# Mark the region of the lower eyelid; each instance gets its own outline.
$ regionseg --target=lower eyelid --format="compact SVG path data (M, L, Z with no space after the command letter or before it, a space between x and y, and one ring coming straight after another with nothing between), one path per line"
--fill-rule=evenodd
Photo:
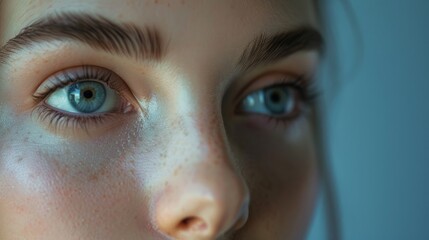
M130 121L135 118L138 118L138 114L134 110L130 110L125 113L105 113L101 114L84 116L77 114L63 113L46 106L45 104L41 104L35 107L31 113L31 117L36 121L43 125L45 129L56 135L61 135L67 137L90 137L95 135L106 134L113 128L120 126L126 121Z
M236 116L237 119L240 125L244 125L253 130L260 129L264 131L275 132L281 134L285 133L281 130L285 130L291 127L295 126L304 120L305 121L309 120L312 116L311 114L312 112L310 107L303 107L297 114L291 117L273 117L268 115L247 113Z

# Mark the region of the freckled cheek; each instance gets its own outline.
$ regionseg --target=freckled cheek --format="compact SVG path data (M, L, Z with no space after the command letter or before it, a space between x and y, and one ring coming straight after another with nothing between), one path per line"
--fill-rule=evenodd
M148 208L136 181L128 174L126 169L107 170L103 173L85 172L76 172L59 165L46 166L46 160L34 154L30 161L41 162L41 164L27 164L23 166L5 169L9 174L3 175L1 190L2 194L0 201L0 211L2 218L5 222L0 225L0 230L4 228L17 227L16 231L33 236L42 235L48 233L57 234L75 232L91 234L95 228L101 232L106 233L133 231L142 231L143 222L148 222ZM29 160L25 154L21 162Z
M18 133L9 135L0 155L0 232L11 231L18 231L33 236L49 232L93 232L94 228L107 232L127 231L127 229L149 220L144 218L150 214L144 212L148 209L133 167L129 162L124 152L118 147L108 147L107 143L101 143L96 146L84 146L72 145L65 147L60 144L56 145L44 145L41 140L38 145L34 139L40 136L33 131L24 133Z
M0 190L2 194L0 200L0 212L4 223L1 224L2 231L7 233L11 231L26 236L30 234L37 236L45 231L49 228L49 219L54 209L59 209L54 203L55 197L52 193L54 192L55 180L40 163L43 163L44 159L42 159L29 148L21 148L19 149L14 147L3 149L2 155L1 182Z
M124 203L129 201L132 186L126 176L114 175L108 171L97 177L94 172L77 172L62 164L50 164L56 160L43 158L31 149L27 149L27 153L21 152L16 154L13 150L9 151L10 159L4 159L7 163L7 167L3 168L1 190L2 194L0 205L4 207L1 211L2 215L8 218L13 218L21 222L25 219L27 228L36 225L43 228L43 224L59 226L63 224L78 224L75 220L101 219L115 211L115 206L130 206Z

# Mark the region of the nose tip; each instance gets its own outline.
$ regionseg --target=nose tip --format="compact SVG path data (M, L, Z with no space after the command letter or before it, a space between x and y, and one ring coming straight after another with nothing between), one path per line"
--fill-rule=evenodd
M229 230L235 230L243 226L247 220L248 212L249 194L245 191L225 192L219 196L201 189L202 191L195 191L191 194L187 193L182 193L182 197L176 198L165 197L160 199L156 211L156 219L159 230L163 233L175 239L206 240L214 239Z

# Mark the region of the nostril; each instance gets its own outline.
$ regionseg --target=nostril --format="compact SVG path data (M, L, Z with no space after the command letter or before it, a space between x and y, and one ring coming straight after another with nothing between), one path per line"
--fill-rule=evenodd
M190 231L201 232L205 231L208 227L206 222L202 219L198 217L187 217L180 222L178 228L181 231Z

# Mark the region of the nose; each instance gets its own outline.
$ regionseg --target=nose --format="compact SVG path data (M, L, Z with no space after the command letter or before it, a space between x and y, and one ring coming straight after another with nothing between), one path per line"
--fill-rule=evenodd
M158 200L156 208L156 218L158 227L161 232L176 239L193 239L197 240L214 239L230 229L236 229L241 227L247 220L249 198L246 190L237 182L232 179L222 179L211 176L209 181L214 181L211 183L207 182L201 182L198 178L194 178L179 189L168 189L166 194Z
M205 148L203 147L190 151L194 153L192 159L188 158L174 170L155 203L154 215L158 230L164 234L175 239L205 240L214 239L230 230L240 228L247 220L248 215L249 197L248 189L241 176L237 172L232 165L230 155L219 141L217 141L216 147ZM186 158L190 154L183 153L182 158Z

